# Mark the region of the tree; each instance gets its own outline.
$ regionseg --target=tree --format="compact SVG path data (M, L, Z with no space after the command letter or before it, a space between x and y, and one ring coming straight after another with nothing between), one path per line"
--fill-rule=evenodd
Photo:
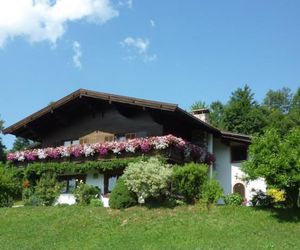
M208 107L205 102L201 101L197 101L193 103L190 108L190 111L192 111L200 109L204 109L208 108Z
M225 106L219 101L216 101L211 103L210 107L209 122L214 126L220 129L224 129L224 110Z
M300 182L300 127L292 130L285 135L284 136L274 129L267 130L263 135L254 137L249 149L249 159L242 167L244 171L248 176L248 178L253 180L259 177L263 177L269 186L285 190L289 202L293 207L297 207L298 205Z
M289 112L292 99L292 94L290 89L286 87L284 87L280 90L275 90L277 91L271 90L270 89L267 93L265 99L264 97L263 105L267 107L268 109L273 110L278 110L282 112L280 113L287 113Z
M24 149L31 145L33 143L28 139L26 139L21 137L17 137L14 142L13 146L12 151L19 151Z
M300 88L292 95L290 88L283 88L277 91L269 90L264 100L262 107L264 113L267 118L268 122L267 127L276 129L282 135L284 135L292 129L300 126Z
M265 119L263 115L262 111L257 103L254 99L254 95L251 90L249 86L245 85L244 88L239 88L233 92L228 103L227 104L224 109L224 128L229 131L246 134L250 135L261 131L265 127L266 123Z
M0 162L5 162L6 160L6 155L5 151L6 147L3 145L2 141L2 137L0 136ZM0 119L0 135L2 134L3 127L4 121Z

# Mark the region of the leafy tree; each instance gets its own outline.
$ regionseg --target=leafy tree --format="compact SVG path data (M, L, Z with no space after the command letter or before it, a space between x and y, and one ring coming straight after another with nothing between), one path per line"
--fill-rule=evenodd
M245 173L248 175L249 179L255 179L262 176L266 181L268 185L276 188L285 190L287 197L289 203L293 205L293 207L297 207L298 203L300 183L300 127L292 130L285 135L282 135L274 129L267 130L264 135L254 137L249 149L249 159L242 167Z
M197 101L193 103L190 108L190 111L192 111L200 109L204 109L208 108L208 107L205 102L201 101Z
M33 143L28 139L26 139L21 137L17 137L14 142L13 146L12 151L19 151L24 149L31 145Z
M209 122L214 126L220 129L224 129L224 110L225 106L219 101L216 101L211 103L210 107Z
M265 99L264 97L263 105L267 107L271 110L278 110L282 112L283 113L287 113L289 112L292 99L292 94L290 89L286 87L285 87L280 90L275 90L277 91L271 90L269 90L266 95Z
M3 145L2 141L2 137L0 136L0 162L5 162L6 160L6 155L5 151L6 147ZM2 132L1 132L3 129L3 124L4 124L3 120L0 119L0 135L1 135Z
M254 95L251 90L249 86L245 85L244 88L239 88L232 93L231 97L224 110L224 128L229 131L246 134L253 134L262 130L266 123L265 119L262 112L257 103L254 99Z

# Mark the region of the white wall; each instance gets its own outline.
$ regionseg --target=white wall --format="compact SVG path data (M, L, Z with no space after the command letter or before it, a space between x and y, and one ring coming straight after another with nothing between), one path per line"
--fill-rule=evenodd
M102 174L100 174L96 172L89 172L88 174L87 172L86 180L86 184L96 186L100 188L101 189L101 193L105 192L104 191L104 175ZM96 178L94 178L94 174L96 174L99 176Z
M233 192L233 188L235 184L240 183L242 183L245 187L245 197L247 200L247 205L250 205L250 201L255 193L255 191L260 190L264 192L266 192L266 185L265 181L261 178L260 178L256 180L247 182L242 179L246 176L245 175L244 173L241 169L241 164L243 163L232 163L231 169L232 173L232 177L231 182L232 183L231 192Z
M224 191L224 195L231 193L232 188L231 187L231 166L230 147L227 145L221 142L219 138L214 138L213 145L213 151L216 158L216 160L214 164L214 173L219 181Z

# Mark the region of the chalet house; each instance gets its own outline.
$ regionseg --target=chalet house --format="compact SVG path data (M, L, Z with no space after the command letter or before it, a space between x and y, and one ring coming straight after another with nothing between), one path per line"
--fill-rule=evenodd
M20 152L15 152L8 155L8 159L18 165L25 166L30 162L57 161L64 159L69 161L79 159L78 164L84 161L84 157L97 161L106 160L110 157L134 156L140 154L144 154L169 150L166 156L170 162L183 162L189 159L195 159L201 162L207 162L210 166L210 175L215 174L226 194L238 192L249 202L253 189L265 191L266 186L263 180L252 181L247 183L243 179L243 173L240 168L242 162L247 159L247 149L252 140L249 136L222 131L209 124L207 119L208 115L208 110L196 110L192 115L174 104L152 101L80 89L3 130L3 134L10 134L32 140L39 143L38 147ZM116 179L123 173L114 171L91 171L84 173L63 174L58 178L66 184L64 192L58 202L74 203L74 197L70 194L76 185L76 180L83 180L88 184L99 186L104 197L114 188ZM168 149L174 148L173 153Z

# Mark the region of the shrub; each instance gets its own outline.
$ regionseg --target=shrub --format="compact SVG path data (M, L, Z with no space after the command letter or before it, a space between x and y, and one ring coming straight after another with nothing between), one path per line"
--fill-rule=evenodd
M277 189L273 188L267 190L267 195L271 197L274 204L275 203L284 202L285 200L285 192L282 190Z
M285 200L285 192L282 190L280 190L273 188L269 189L268 189L266 193L265 193L260 190L256 191L256 194L252 197L251 202L252 205L255 206L267 207L271 207L279 205L283 205L282 204Z
M128 167L125 169L123 177L125 183L129 190L136 194L138 198L138 203L145 203L146 198L152 197L156 198L166 194L168 190L169 186L171 180L172 172L171 168L167 165L163 163L157 158L151 158L145 162L144 160L134 163L130 163Z
M266 194L262 191L261 190L257 190L255 196L254 194L250 202L253 206L270 207L272 206L272 198Z
M207 165L203 164L192 163L188 163L183 166L178 166L174 168L172 178L172 187L174 192L178 195L183 196L185 201L189 203L193 203L196 200L200 198L201 194L201 190L203 185L207 179L207 172L208 168Z
M101 192L99 188L94 186L89 185L82 182L81 181L74 191L75 199L76 197L76 202L81 205L86 205L90 204L91 200L98 197L100 192Z
M37 199L42 205L51 206L58 197L60 193L61 187L61 186L57 180L55 175L45 174L43 174L37 183L35 190L33 199Z
M215 179L210 179L204 183L202 190L202 194L201 197L202 201L206 204L209 209L210 205L217 203L219 199L223 196L223 190L219 182Z
M119 209L127 208L133 206L137 204L137 199L135 195L131 192L130 192L128 188L125 184L125 181L122 179L124 178L119 178L117 181L116 185L112 191L109 201L110 208Z
M13 172L8 169L4 167L0 166L0 207L10 207L14 204L14 200L18 195L20 193L21 189L20 183L16 177L15 179Z
M224 197L224 201L226 205L239 206L241 205L244 200L242 196L238 193L231 193L233 194L229 194Z
M90 201L90 206L95 207L103 207L103 202L98 198L92 198Z

